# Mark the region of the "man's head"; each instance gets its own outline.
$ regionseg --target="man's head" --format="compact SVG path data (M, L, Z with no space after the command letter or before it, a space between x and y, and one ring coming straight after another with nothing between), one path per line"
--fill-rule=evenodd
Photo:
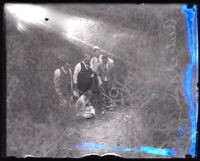
M88 91L84 93L85 97L85 99L86 105L90 105L91 104L90 100L92 95L92 90L88 90Z
M88 91L84 93L87 98L90 98L92 95L92 90L88 90Z
M90 66L90 56L88 55L86 55L83 61L84 61L84 63L88 66Z
M102 57L102 61L105 66L108 62L108 56L104 55Z
M98 46L94 46L93 51L97 53L100 53L100 48Z
M66 56L64 55L59 55L58 58L58 65L60 66L64 66L67 61Z
M63 67L64 67L65 70L68 70L66 69L71 68L71 63L70 65L67 61L67 63L65 63Z

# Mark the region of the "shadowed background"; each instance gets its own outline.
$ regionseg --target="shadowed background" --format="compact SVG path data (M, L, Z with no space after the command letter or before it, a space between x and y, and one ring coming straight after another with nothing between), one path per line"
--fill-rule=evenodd
M184 72L189 60L186 38L185 18L181 10L181 5L150 5L88 4L57 4L33 5L34 10L21 8L18 12L25 11L20 14L15 13L12 4L6 4L5 9L6 45L7 63L7 155L22 157L26 155L32 155L46 157L80 157L86 154L94 152L101 154L108 152L114 152L124 157L134 157L153 158L164 156L143 153L138 151L127 152L123 151L104 150L80 151L74 147L80 142L91 142L111 147L126 147L131 148L150 147L166 149L173 149L177 153L172 157L185 157L190 145L190 128L188 108L183 89L183 82ZM55 104L56 96L53 84L53 72L62 65L59 57L71 63L73 67L83 58L83 54L87 53L93 56L92 47L97 45L116 62L117 80L123 85L124 97L124 102L114 110L90 120L82 120L76 119L74 110L68 107L62 108ZM36 13L33 18L28 14L32 12ZM192 83L194 90L196 82ZM27 13L26 17L19 17ZM195 100L195 89L193 95Z

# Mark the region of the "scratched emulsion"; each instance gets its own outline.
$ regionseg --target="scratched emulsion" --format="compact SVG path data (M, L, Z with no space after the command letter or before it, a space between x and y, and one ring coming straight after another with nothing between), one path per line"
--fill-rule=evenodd
M7 155L21 157L29 156L46 157L69 157L78 158L93 153L101 155L108 153L114 153L126 158L170 158L179 157L184 158L194 144L191 138L194 128L191 124L189 103L184 89L185 71L190 61L190 54L188 50L187 28L185 16L181 9L183 5L162 5L104 4L93 4L91 8L90 4L54 4L32 5L28 7L5 4L7 72ZM114 88L119 88L121 92L120 98L113 100L115 107L113 111L106 111L103 116L97 108L97 115L92 119L77 118L74 107L60 107L56 102L57 98L53 86L53 71L60 66L58 57L65 57L74 67L83 57L85 53L95 56L91 49L96 45L100 46L104 55L109 55L116 62L117 83ZM197 107L196 94L197 72L195 67L192 77L190 92L192 92L193 106ZM196 115L197 110L194 110L192 115Z

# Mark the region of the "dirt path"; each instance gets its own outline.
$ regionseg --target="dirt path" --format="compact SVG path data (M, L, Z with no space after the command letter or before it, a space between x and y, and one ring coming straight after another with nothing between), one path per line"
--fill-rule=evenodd
M85 150L81 151L75 148L76 144L83 142L89 142L101 145L108 147L118 147L137 148L141 141L136 138L137 134L133 131L142 131L142 119L137 111L133 106L131 110L127 107L123 109L116 108L114 111L105 111L105 113L103 116L97 109L97 115L93 119L76 118L74 121L74 126L72 125L66 128L66 135L70 138L66 139L65 145L68 149L72 149L73 153L76 157L80 157L87 154L95 153L100 154L111 153L116 153L121 155L121 151L115 150L108 150L104 149L98 150ZM122 153L124 154L126 155L123 151ZM126 152L129 153L131 152Z

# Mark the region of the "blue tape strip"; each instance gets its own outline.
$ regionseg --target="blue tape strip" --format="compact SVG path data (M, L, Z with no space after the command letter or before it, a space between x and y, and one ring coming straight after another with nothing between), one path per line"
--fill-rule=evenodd
M198 51L197 53L198 48L198 44L196 44L196 51L195 48L195 36L197 36L196 42L198 42L197 29L196 27L196 35L195 32L195 24L197 28L197 23L195 23L195 18L197 14L197 6L195 5L194 4L193 8L187 8L187 5L183 5L181 9L185 16L186 23L187 29L187 40L190 57L190 62L186 68L185 72L184 83L184 89L187 99L189 107L189 113L191 128L191 143L189 151L189 154L195 156L196 135L196 125L197 115L198 111L196 110L196 117L195 115L195 106L193 101L192 90L192 86L193 70L196 64L197 66L198 64ZM197 102L196 107L198 104Z
M82 142L76 145L77 150L78 149L81 150L99 150L103 149L112 150L129 151L140 151L146 153L156 154L157 155L170 156L175 154L175 151L174 151L170 149L161 149L150 147L142 147L138 149L134 149L122 147L108 147L93 143L89 142Z

